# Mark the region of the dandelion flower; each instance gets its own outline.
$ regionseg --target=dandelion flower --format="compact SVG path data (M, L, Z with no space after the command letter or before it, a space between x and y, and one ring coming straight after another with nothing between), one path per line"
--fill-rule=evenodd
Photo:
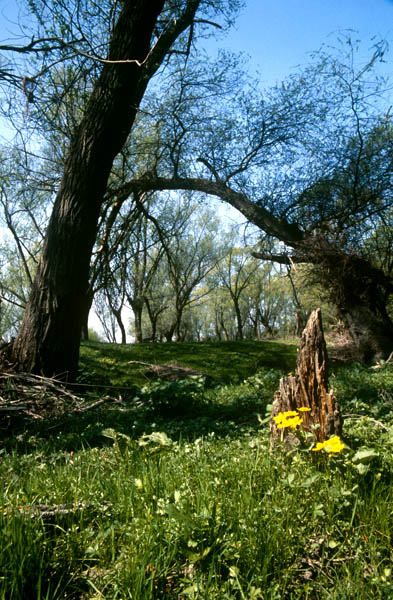
M281 424L285 419L283 413L279 413L278 415L273 417L273 418L277 425Z
M287 419L287 426L294 429L295 428L303 422L303 419L298 416L297 416L295 417L294 417Z
M301 419L296 411L287 411L283 413L280 412L277 416L273 417L273 418L277 425L278 429L289 427L291 428L295 428L303 422L303 419Z
M312 451L319 451L325 448L328 453L339 453L344 449L344 445L339 436L334 436L331 438L322 442L318 442Z
M304 406L303 407L299 407L297 410L300 412L307 412L311 411L311 408Z

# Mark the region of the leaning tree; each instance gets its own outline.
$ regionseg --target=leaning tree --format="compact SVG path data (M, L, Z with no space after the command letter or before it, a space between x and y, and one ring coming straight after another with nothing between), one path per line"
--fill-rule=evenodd
M91 301L87 293L91 253L96 237L98 222L113 162L127 140L146 89L155 74L170 61L172 54L186 62L198 32L212 26L217 18L230 19L239 3L235 0L230 2L207 0L152 0L148 3L143 0L125 0L121 3L103 2L106 11L107 40L95 40L90 30L85 32L81 28L84 3L62 0L56 7L44 0L30 4L39 16L42 34L23 46L2 45L0 49L9 53L41 52L45 63L39 72L23 79L23 90L29 103L34 100L34 86L36 79L51 67L51 52L61 53L60 57L55 56L52 63L77 55L99 65L97 78L93 80L81 119L72 134L65 159L63 173L52 211L30 297L20 330L11 350L10 357L19 369L43 373L47 375L60 374L72 379L77 370L81 329L86 313L86 304ZM60 22L59 33L46 35L45 13L51 18L51 27ZM52 19L51 11L56 13L57 19ZM120 5L120 12L111 9Z
M155 152L155 168L119 187L115 195L119 200L136 191L177 189L196 190L208 196L215 196L234 207L262 231L266 239L280 241L278 253L258 251L255 256L285 264L306 263L313 265L313 273L349 327L364 361L373 361L388 355L393 350L393 325L386 306L393 290L393 278L372 251L370 241L391 213L393 198L393 125L390 113L388 85L375 74L377 63L384 57L385 45L377 45L370 60L359 66L355 48L349 43L347 61L341 55L317 54L318 60L303 72L264 94L251 87L244 92L236 90L230 99L211 101L207 95L201 101L198 88L191 85L193 66L190 61L188 72L179 73L176 86L172 80L167 103L162 105L156 136L166 140L159 153ZM197 96L199 100L198 109L186 110Z

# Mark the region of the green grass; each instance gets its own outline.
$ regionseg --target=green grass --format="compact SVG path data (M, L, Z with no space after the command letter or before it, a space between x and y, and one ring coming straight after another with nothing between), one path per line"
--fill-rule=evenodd
M215 382L206 389L201 379L172 383L144 383L137 393L117 404L105 404L77 419L71 415L53 423L43 423L5 439L0 452L0 476L3 490L0 517L0 600L39 599L175 599L238 600L293 599L385 599L393 596L392 559L393 501L393 369L388 366L376 372L357 365L339 368L330 379L346 416L344 430L346 449L339 455L331 457L304 449L270 449L267 413L281 374L293 367L294 349L280 344L189 345L182 356L181 345L164 345L167 359L163 360L163 349L146 344L142 348L89 345L83 348L84 359L88 356L89 376L106 377L114 385L137 385L134 373L127 375L127 361L175 362L207 372ZM109 358L115 360L106 373L103 366ZM211 354L216 353L217 372ZM237 362L227 365L229 355Z
M251 341L229 342L173 343L146 343L135 345L121 345L92 342L83 343L81 350L81 368L88 372L92 372L115 385L123 386L134 385L143 385L146 381L145 371L146 367L136 364L128 364L132 361L139 361L147 363L164 365L175 364L201 371L218 383L232 383L241 381L255 373L260 367L278 368L284 371L293 369L296 361L296 344L287 344L270 341L259 342Z

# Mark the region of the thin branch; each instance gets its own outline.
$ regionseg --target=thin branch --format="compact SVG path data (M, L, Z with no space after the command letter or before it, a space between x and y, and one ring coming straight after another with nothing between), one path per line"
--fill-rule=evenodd
M279 263L279 264L291 266L294 263L301 263L306 262L304 258L296 255L280 254L265 253L257 252L251 252L251 255L255 258L268 261Z
M7 45L0 45L0 50L20 53L39 52L44 52L56 50L66 47L72 47L73 44L78 43L85 41L84 39L76 40L69 42L65 42L60 38L56 37L40 38L35 41L34 36L31 41L28 45L23 46ZM47 43L50 42L57 42L57 45L40 47L36 48L37 44Z

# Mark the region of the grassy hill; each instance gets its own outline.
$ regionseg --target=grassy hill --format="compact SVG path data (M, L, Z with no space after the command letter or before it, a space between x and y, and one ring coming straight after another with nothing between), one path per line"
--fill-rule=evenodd
M218 383L236 383L254 374L260 368L275 368L284 371L294 370L296 360L296 345L269 341L257 342L251 341L230 342L172 343L153 343L119 345L93 342L83 343L81 350L81 366L82 370L110 380L113 385L143 385L147 380L145 375L146 365L139 365L135 362L130 364L130 361L138 361L156 365L176 364L200 371Z
M216 343L121 346L92 343L82 345L81 380L85 400L60 414L16 423L1 421L0 478L3 490L0 511L0 600L121 599L149 600L154 599L258 600L273 599L380 599L393 598L392 557L393 503L393 368L386 364L374 370L354 364L336 369L329 379L344 412L344 450L336 455L313 451L307 442L293 449L269 448L269 407L281 375L295 368L296 346L271 342ZM191 368L206 375L183 380L165 381L150 378L148 365L169 365Z

